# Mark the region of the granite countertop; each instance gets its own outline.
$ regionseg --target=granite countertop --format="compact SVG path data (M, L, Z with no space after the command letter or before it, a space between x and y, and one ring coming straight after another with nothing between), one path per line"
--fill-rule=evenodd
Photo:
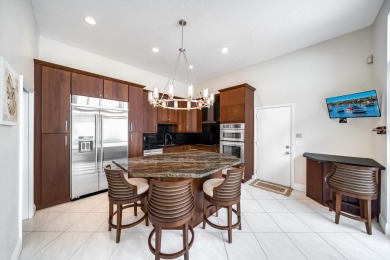
M303 156L307 158L322 162L333 162L346 164L358 166L373 167L379 168L379 169L383 170L387 169L385 167L374 160L370 158L366 158L354 157L346 156L332 155L326 154L308 153L304 153Z
M129 173L131 177L165 177L188 178L201 178L230 167L241 163L239 159L233 156L229 156L218 153L196 150L190 150L176 153L169 153L165 154L131 158L113 161L114 165L115 164L125 171Z

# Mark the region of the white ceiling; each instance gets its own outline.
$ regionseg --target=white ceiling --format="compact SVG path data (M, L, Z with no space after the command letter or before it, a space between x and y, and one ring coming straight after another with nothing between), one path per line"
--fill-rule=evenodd
M183 18L187 20L184 35L184 45L189 61L196 67L193 71L196 79L200 82L318 43L372 25L384 0L227 0L167 0L161 1L141 0L32 0L40 35L140 68L168 77L180 48L181 30L177 20ZM188 78L182 65L176 78L181 81L188 82ZM83 21L86 16L93 16L97 23L94 27ZM229 48L229 53L224 55L219 51L224 47ZM152 47L158 47L161 51L156 54L151 51Z

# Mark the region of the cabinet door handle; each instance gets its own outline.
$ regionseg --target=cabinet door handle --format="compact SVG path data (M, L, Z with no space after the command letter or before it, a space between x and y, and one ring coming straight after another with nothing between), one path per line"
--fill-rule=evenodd
M130 127L130 131L132 131L132 130L133 126L132 128L133 124L131 122Z
M68 131L68 121L66 119L65 124L65 131Z
M130 135L130 142L132 142L132 135Z
M157 131L157 123L155 126L155 130Z
M67 146L67 136L65 136L65 146Z

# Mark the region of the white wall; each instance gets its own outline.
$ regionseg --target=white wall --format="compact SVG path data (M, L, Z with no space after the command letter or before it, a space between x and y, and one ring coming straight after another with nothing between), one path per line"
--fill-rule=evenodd
M372 28L370 27L295 52L269 61L258 64L200 84L200 88L208 87L217 90L243 83L247 83L256 88L255 95L255 107L292 103L296 104L295 119L295 133L302 133L303 147L296 147L295 160L295 183L306 185L306 160L302 157L303 152L323 153L364 157L372 157L373 152L372 137L372 119L368 118L360 119L348 119L348 124L339 124L337 119L329 119L324 98L373 89L372 80L373 65L366 65L366 57L372 54Z
M373 78L374 84L378 89L382 102L382 116L380 119L374 120L374 127L387 125L388 130L389 128L390 106L387 105L387 100L390 100L389 82L388 78L390 75L389 55L388 51L389 45L388 22L389 18L388 17L390 10L390 1L386 0L385 1L373 25L373 42L374 64ZM390 182L389 171L382 171L381 177L382 181L381 194L381 207L380 224L387 234L390 234ZM373 134L373 146L374 158L388 169L390 166L390 152L387 151L390 146L390 138L389 134L385 135L379 135Z
M77 48L48 38L41 36L39 38L39 59L53 63L106 76L131 82L138 84L144 85L150 90L157 86L162 93L167 82L167 78L117 61L100 55ZM182 83L175 81L175 95L182 96L186 96L187 90L184 83ZM174 61L172 56L172 64L168 64L168 66L173 66Z
M19 212L19 178L18 174L19 170L19 142L20 120L17 126L6 126L0 125L0 163L1 167L0 182L2 185L0 191L0 204L1 208L0 219L0 259L17 259L21 249L21 220ZM32 92L34 88L33 58L37 56L38 52L38 35L36 23L30 0L0 0L0 56L3 56L18 74L24 74L24 87Z

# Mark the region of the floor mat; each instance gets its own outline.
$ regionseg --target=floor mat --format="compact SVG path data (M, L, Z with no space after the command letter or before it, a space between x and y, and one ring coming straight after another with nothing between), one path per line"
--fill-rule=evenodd
M267 182L260 180L257 179L250 184L250 185L258 188L273 192L279 194L289 197L290 196L293 189L292 188L276 184Z

